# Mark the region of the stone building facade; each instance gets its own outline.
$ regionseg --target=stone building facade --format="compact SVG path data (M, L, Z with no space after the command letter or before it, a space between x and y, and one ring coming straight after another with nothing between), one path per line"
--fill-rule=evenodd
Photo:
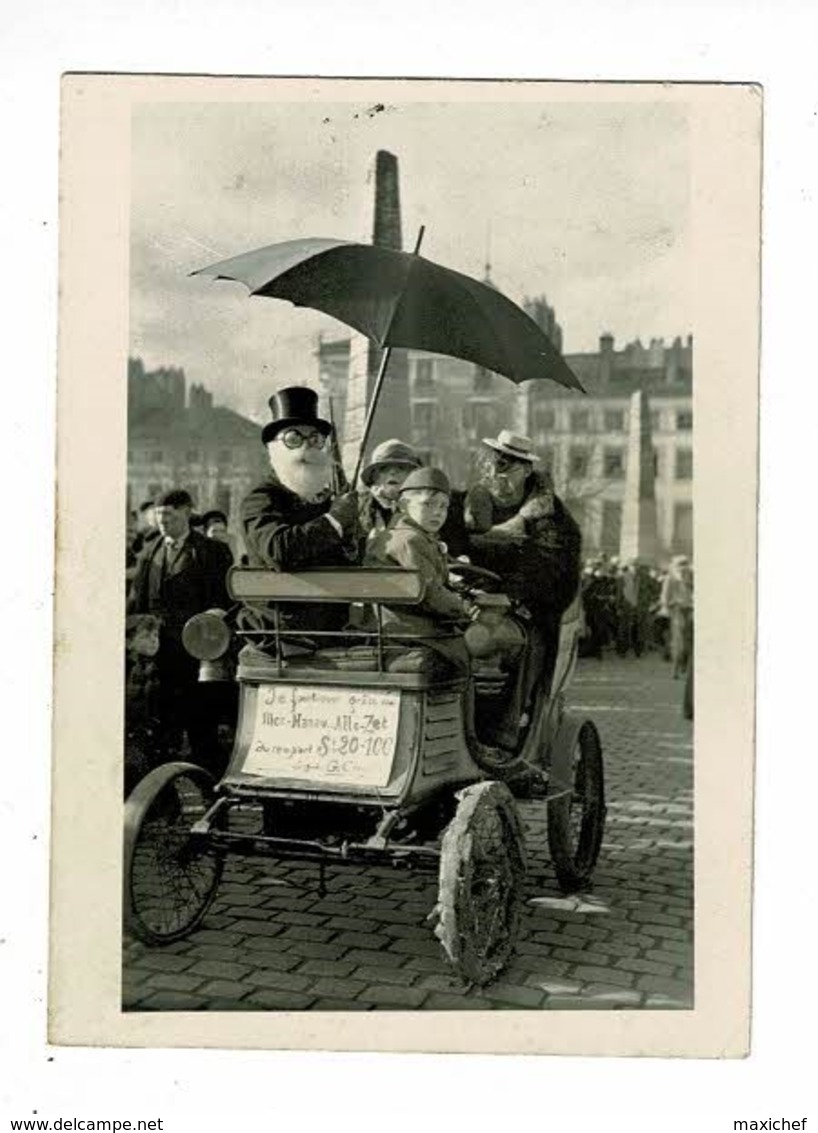
M692 336L666 346L662 339L653 339L647 348L637 340L617 352L611 334L601 335L599 352L565 355L587 392L587 397L547 382L531 382L520 388L517 422L520 430L533 438L544 461L551 467L557 488L583 528L586 552L619 553L628 449L630 395L639 389L646 393L653 453L658 542L661 556L693 552L693 425Z
M647 394L654 461L659 556L665 558L676 552L693 553L693 434L692 337L669 344L656 337L646 347L638 340L617 351L611 334L602 334L598 351L565 355L587 392L586 396L546 381L518 385L469 363L444 356L408 350L410 415L400 435L417 447L425 459L442 467L457 485L468 481L482 437L493 436L504 427L532 436L542 460L552 469L557 489L582 526L586 553L619 553L628 453L630 395L640 388ZM343 404L349 361L349 339L320 341L318 348L319 382L325 403L332 396L337 421L342 420L337 407ZM526 299L524 307L560 349L563 332L545 298ZM389 398L388 380L382 397Z
M129 511L136 510L142 502L174 486L190 491L197 512L219 507L228 515L230 529L238 535L238 510L242 499L268 470L266 454L260 440L260 426L225 407L213 405L213 395L201 385L192 384L188 390L184 372L170 367L147 372L140 359L130 359L128 366L128 467L127 486Z

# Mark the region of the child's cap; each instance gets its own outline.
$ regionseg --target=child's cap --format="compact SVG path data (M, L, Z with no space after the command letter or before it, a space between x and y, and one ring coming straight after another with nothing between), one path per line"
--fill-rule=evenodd
M446 475L441 469L432 467L424 467L411 472L402 485L400 489L401 494L407 491L424 489L438 491L450 496L451 492L450 484Z

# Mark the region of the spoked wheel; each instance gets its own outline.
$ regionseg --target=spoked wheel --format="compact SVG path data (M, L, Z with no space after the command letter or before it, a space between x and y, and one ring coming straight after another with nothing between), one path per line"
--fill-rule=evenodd
M123 894L125 927L145 943L166 944L184 937L201 922L214 897L223 869L223 854L213 849L204 836L191 834L191 828L209 809L214 799L214 781L208 773L196 765L176 762L156 768L141 781L126 801L125 814Z
M460 793L457 810L443 837L440 863L436 934L449 960L467 983L479 985L487 984L499 974L513 951L518 930L525 868L525 851L522 828L512 794L503 783L489 781L470 786Z
M547 830L549 848L560 887L566 892L574 892L587 884L598 858L604 829L605 815L604 777L601 742L596 727L587 720L580 729L572 754L570 789L549 800Z

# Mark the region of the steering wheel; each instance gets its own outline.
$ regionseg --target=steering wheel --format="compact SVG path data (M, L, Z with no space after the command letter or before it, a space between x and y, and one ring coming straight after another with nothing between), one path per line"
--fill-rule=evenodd
M502 578L493 571L467 563L456 561L448 564L448 572L459 577L465 589L470 589L483 583L502 584Z

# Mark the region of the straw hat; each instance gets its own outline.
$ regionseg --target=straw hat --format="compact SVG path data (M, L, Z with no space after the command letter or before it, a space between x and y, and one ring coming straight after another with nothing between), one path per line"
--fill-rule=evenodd
M534 464L536 460L536 456L534 452L534 443L530 438L503 428L497 438L483 438L482 443L499 452L525 463Z

